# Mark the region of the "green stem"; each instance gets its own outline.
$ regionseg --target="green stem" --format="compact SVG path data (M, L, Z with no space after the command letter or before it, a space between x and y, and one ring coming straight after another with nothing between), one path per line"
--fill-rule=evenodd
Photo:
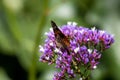
M33 52L31 64L29 71L29 77L28 75L29 79L30 80L36 80L36 69L38 58L37 56L38 48L40 41L40 36L42 36L41 33L43 32L41 32L43 29L47 20L47 15L49 14L46 14L47 10L48 10L48 6L49 0L45 0L44 2L45 2L43 7L44 9L42 10L44 10L42 15L40 19L40 23L38 29L35 41L34 49Z

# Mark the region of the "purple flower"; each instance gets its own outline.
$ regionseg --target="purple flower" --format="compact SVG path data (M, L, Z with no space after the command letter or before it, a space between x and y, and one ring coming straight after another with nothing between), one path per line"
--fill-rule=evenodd
M68 54L68 53L65 49L61 50L61 48L57 47L55 38L53 30L50 29L50 32L44 34L47 35L47 39L45 40L45 44L43 46L39 46L40 48L40 50L39 51L43 53L41 57L40 56L40 61L43 62L48 62L46 63L51 64L55 63L56 64L56 68L59 68L60 70L60 72L56 73L54 76L53 80L66 80L66 78L73 78L77 75L75 74L80 74L85 75L81 72L81 65L88 69L95 69L99 63L99 59L101 58L101 52L109 48L114 41L114 40L113 36L104 31L100 30L98 30L94 28L91 29L77 26L76 23L69 23L66 25L62 25L60 29L65 36L69 38L70 44L70 45L67 49L69 50L70 54Z

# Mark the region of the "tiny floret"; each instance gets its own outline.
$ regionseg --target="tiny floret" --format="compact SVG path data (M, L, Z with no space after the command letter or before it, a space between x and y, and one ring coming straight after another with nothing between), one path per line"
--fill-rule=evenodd
M92 49L88 49L89 54L91 54L92 53Z
M96 28L94 27L93 26L92 31L95 31Z
M81 80L82 80L82 78L78 79Z
M72 25L72 22L67 22L67 25Z
M73 26L76 26L78 24L75 22L73 22Z
M75 54L76 53L80 50L78 46L77 48L74 49Z
M98 66L93 66L93 69L96 69L97 67Z

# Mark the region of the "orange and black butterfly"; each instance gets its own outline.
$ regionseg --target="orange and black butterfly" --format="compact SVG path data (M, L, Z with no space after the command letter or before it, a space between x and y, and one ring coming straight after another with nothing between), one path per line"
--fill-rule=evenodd
M70 42L68 38L64 35L60 29L59 29L54 21L51 21L51 25L53 29L56 43L57 47L64 49L68 52L69 55L69 52L68 47L70 46Z

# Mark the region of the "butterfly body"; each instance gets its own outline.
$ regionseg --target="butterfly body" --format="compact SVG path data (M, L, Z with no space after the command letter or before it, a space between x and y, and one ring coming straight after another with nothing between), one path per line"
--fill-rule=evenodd
M68 39L57 26L55 23L56 22L51 21L51 23L54 33L56 43L57 47L67 50L67 52L70 50L66 49L70 46L70 43Z

